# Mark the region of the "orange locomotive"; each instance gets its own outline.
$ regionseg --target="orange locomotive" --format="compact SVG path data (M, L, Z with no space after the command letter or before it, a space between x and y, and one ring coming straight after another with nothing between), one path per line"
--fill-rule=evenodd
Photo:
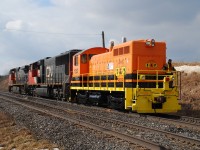
M71 83L71 101L75 101L81 103L91 103L97 105L106 105L110 107L131 110L140 113L165 113L176 112L181 109L178 103L180 96L180 84L179 79L180 73L176 71L167 72L162 69L166 62L166 46L165 42L156 42L153 40L147 40L129 41L115 46L112 42L110 49L102 48L92 48L78 53L73 56L73 73Z

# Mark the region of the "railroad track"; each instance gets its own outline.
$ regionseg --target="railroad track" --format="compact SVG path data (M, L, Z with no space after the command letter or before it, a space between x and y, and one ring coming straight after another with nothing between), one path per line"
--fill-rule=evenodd
M32 107L32 105L44 105L40 108L49 107L50 109L54 109L65 112L65 114L70 114L70 117L71 116L75 115L76 117L72 119L71 117L69 121L75 120L74 124L75 123L79 122L78 123L84 126L87 126L95 130L100 131L107 131L103 133L118 137L129 142L134 141L133 138L134 134L139 135L138 132L145 133L155 132L154 133L155 135L159 135L159 134L163 136L163 140L166 136L165 140L171 141L171 143L176 142L182 145L186 145L187 146L196 148L200 147L200 141L197 139L188 138L188 137L160 130L146 127L137 125L132 123L121 121L111 118L107 118L89 114L89 113L84 112L70 109L62 108L59 106L53 106L49 104L44 104L46 103L42 102L31 101L27 99L21 99L17 97L17 99L21 101L22 100L25 102L31 104L27 107ZM146 143L147 139L143 139L142 143L141 141L137 141L142 139L135 138L138 140L135 142L143 145L144 140ZM126 134L118 132L119 127L120 126L124 128L123 132L127 133ZM149 141L147 145L146 146L150 148L149 146L153 143ZM158 145L156 147L159 149L163 149L165 148ZM104 124L104 127L101 127L97 124ZM9 98L14 98L9 96L3 95ZM91 120L95 121L94 122L93 121L91 125ZM166 148L170 148L167 145ZM150 147L154 149L156 148L154 147ZM108 127L105 127L105 123L106 125ZM94 125L96 127L91 127ZM116 130L114 132L113 128L114 129ZM99 129L95 129L98 127ZM69 117L66 118L69 119ZM99 108L94 108L97 109ZM42 112L44 111L43 109ZM54 116L57 117L59 116Z
M26 100L21 101L19 101L23 99L16 97L15 96L15 100L11 100L13 97L6 96L6 99L4 94L4 96L0 96L0 100L1 99L17 104L28 108L45 114L50 115L57 118L71 122L77 124L81 126L95 130L111 136L116 137L122 140L141 145L143 147L145 147L149 149L161 150L165 150L165 148L159 145L152 142L151 142L134 137L131 136L126 134L115 131L111 129L90 123L80 119L75 118L71 118L64 116L64 115L54 111L52 111L48 109L44 109L44 107L39 107L35 105L45 105L40 103L38 103L34 105L31 105L34 103ZM65 110L65 112L69 112L67 113L73 114L73 112L68 110L68 111ZM54 106L47 106L53 109L56 109L52 107ZM31 102L28 104L24 103L26 102ZM15 101L16 100L18 101Z
M149 120L163 122L163 123L167 123L169 122L174 124L175 126L180 127L185 127L197 130L200 130L200 118L196 118L185 116L167 115L156 115L158 116L152 115L142 115L134 113L129 113L129 114L121 112L111 109L104 109L97 107L93 107L89 110L99 111L107 113L109 111L113 113L113 114L120 115L124 114L129 117L134 119L136 117L144 117L144 118ZM41 99L39 100L45 101L49 103L50 102L57 105L58 103L61 105L72 107L73 105L74 104L70 103L59 101L52 100L44 98L28 96L29 99L36 100ZM78 104L78 109L80 108L87 109L88 107L89 106L79 105ZM3 94L11 94L7 92L3 92L5 93L0 93ZM74 108L77 107L76 103L74 107ZM22 95L18 95L16 96L20 96ZM23 95L22 97L24 97Z
M168 114L162 115L164 114L156 115L141 115L136 113L132 113L132 112L128 114L128 113L121 112L111 109L104 109L97 107L93 107L89 109L92 110L99 111L103 112L107 112L106 113L109 111L117 115L122 115L122 113L134 118L135 117L143 117L150 120L158 120L159 122L163 122L168 123L168 122L172 123L177 126L186 127L194 129L200 130L200 118L197 118L185 116L167 115ZM64 104L65 106L68 105L71 107L73 104L71 103L59 101L52 100L44 98L36 97L29 96L29 99L37 100L40 99L44 101L51 102L55 104L56 103L61 103L61 105ZM79 105L78 107L87 108L89 107L84 105ZM77 107L76 104L75 107Z
M157 120L165 122L169 122L173 123L178 126L180 126L180 125L184 127L194 128L195 129L200 130L200 118L189 117L187 116L181 116L164 114L156 115L141 115L136 113L132 113L132 112L128 114L126 112L126 115L134 117L142 117L146 118L150 120ZM29 99L37 100L40 99L44 101L55 103L61 103L61 106L63 103L66 107L66 105L70 105L71 108L72 103L65 102L52 100L44 98L38 97L36 97L28 96ZM104 109L97 107L93 107L89 109L92 109L98 111L106 111L104 112L111 111L113 113L121 115L124 112L120 112L112 109ZM88 106L80 105L79 106L79 107L86 108L88 108ZM2 94L10 94L12 93L6 92L0 93ZM15 94L15 95L20 96L22 95ZM23 95L22 97L24 97Z
M155 121L163 122L164 123L168 123L168 122L172 123L178 127L185 127L197 130L200 130L200 118L196 118L185 116L167 115L163 115L161 114L156 116L154 115L141 115L136 113L132 113L132 112L128 114L128 113L121 112L111 109L104 109L97 107L93 107L89 110L99 111L107 113L109 111L117 115L125 115L130 117L131 118L139 117L143 117L150 120ZM67 105L69 105L70 108L74 104L60 101L51 100L43 98L33 97L28 97L31 99L35 100L40 99L44 101L51 102L55 104L56 103L60 103L66 106ZM89 107L84 105L80 105L78 106L79 108L82 107L83 109L87 109ZM77 107L77 105L74 106Z
M144 117L149 119L150 120L158 120L164 122L171 122L177 126L182 127L186 127L198 130L200 130L200 118L197 118L185 116L167 115L167 117L165 114L164 118L162 115L160 116L145 115Z

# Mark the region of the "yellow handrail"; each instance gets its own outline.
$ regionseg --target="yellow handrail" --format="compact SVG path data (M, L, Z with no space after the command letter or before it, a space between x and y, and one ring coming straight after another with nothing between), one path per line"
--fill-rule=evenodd
M110 72L105 74L104 72L87 73L79 75L79 76L76 77L82 77L81 83L80 83L82 87L87 86L87 88L91 87L95 88L95 83L97 83L98 84L100 89L102 89L102 82L104 81L105 84L104 89L109 90L109 81L112 82L113 82L113 84L112 88L117 89L117 83L120 82L122 83L122 88L125 89L125 75L121 75L117 77L114 71L110 71ZM134 83L134 80L135 80L136 84L136 88L139 88L139 83L142 82L155 82L156 84L156 88L159 88L159 83L164 81L164 77L170 77L174 82L176 87L177 85L178 87L178 80L179 76L178 71L172 71L172 73L171 74L167 74L164 70L137 70L132 72L134 74L135 72L137 79L136 79L132 80ZM140 75L144 75L145 78L143 80ZM151 76L154 78L146 78L146 76ZM112 77L112 79L109 78L110 74ZM97 76L98 80L96 82L96 78ZM119 78L121 81L116 80ZM104 78L107 80L102 80ZM159 77L164 76L161 78ZM129 80L128 78L127 80ZM87 80L84 80L85 79ZM85 84L86 83L88 84Z

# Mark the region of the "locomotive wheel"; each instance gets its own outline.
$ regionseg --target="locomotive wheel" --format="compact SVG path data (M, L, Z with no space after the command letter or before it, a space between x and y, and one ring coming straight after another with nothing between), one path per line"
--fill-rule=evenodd
M34 89L32 92L32 96L35 97L37 97L36 91Z
M12 86L9 86L9 92L12 92Z
M124 97L120 96L118 96L116 95L115 97L111 95L108 95L107 97L108 103L108 107L113 109L124 110L125 101Z
M77 95L77 103L82 104L88 104L89 103L88 100L88 93L86 92L78 92Z

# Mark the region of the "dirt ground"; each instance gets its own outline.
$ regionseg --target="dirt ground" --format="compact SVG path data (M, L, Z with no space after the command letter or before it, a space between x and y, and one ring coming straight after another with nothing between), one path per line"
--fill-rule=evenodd
M0 111L0 150L59 150L57 145L51 143L45 140L38 140L33 136L29 130L23 127L16 125L11 116Z
M44 140L40 140L36 139L32 133L27 129L25 127L19 126L17 125L12 117L5 113L0 111L0 150L62 150L57 145L50 142L51 141ZM5 77L0 77L0 91L7 91L8 89L8 76L3 76Z
M190 116L195 117L196 117L200 118L200 92L199 94L200 88L200 74L199 72L195 72L187 73L186 71L182 71L181 74L181 99L180 103L182 106L182 110L177 114ZM176 67L187 65L185 66L200 66L200 62L192 62L188 63L184 62L176 62L172 64Z
M0 76L0 91L7 91L8 89L8 76Z

